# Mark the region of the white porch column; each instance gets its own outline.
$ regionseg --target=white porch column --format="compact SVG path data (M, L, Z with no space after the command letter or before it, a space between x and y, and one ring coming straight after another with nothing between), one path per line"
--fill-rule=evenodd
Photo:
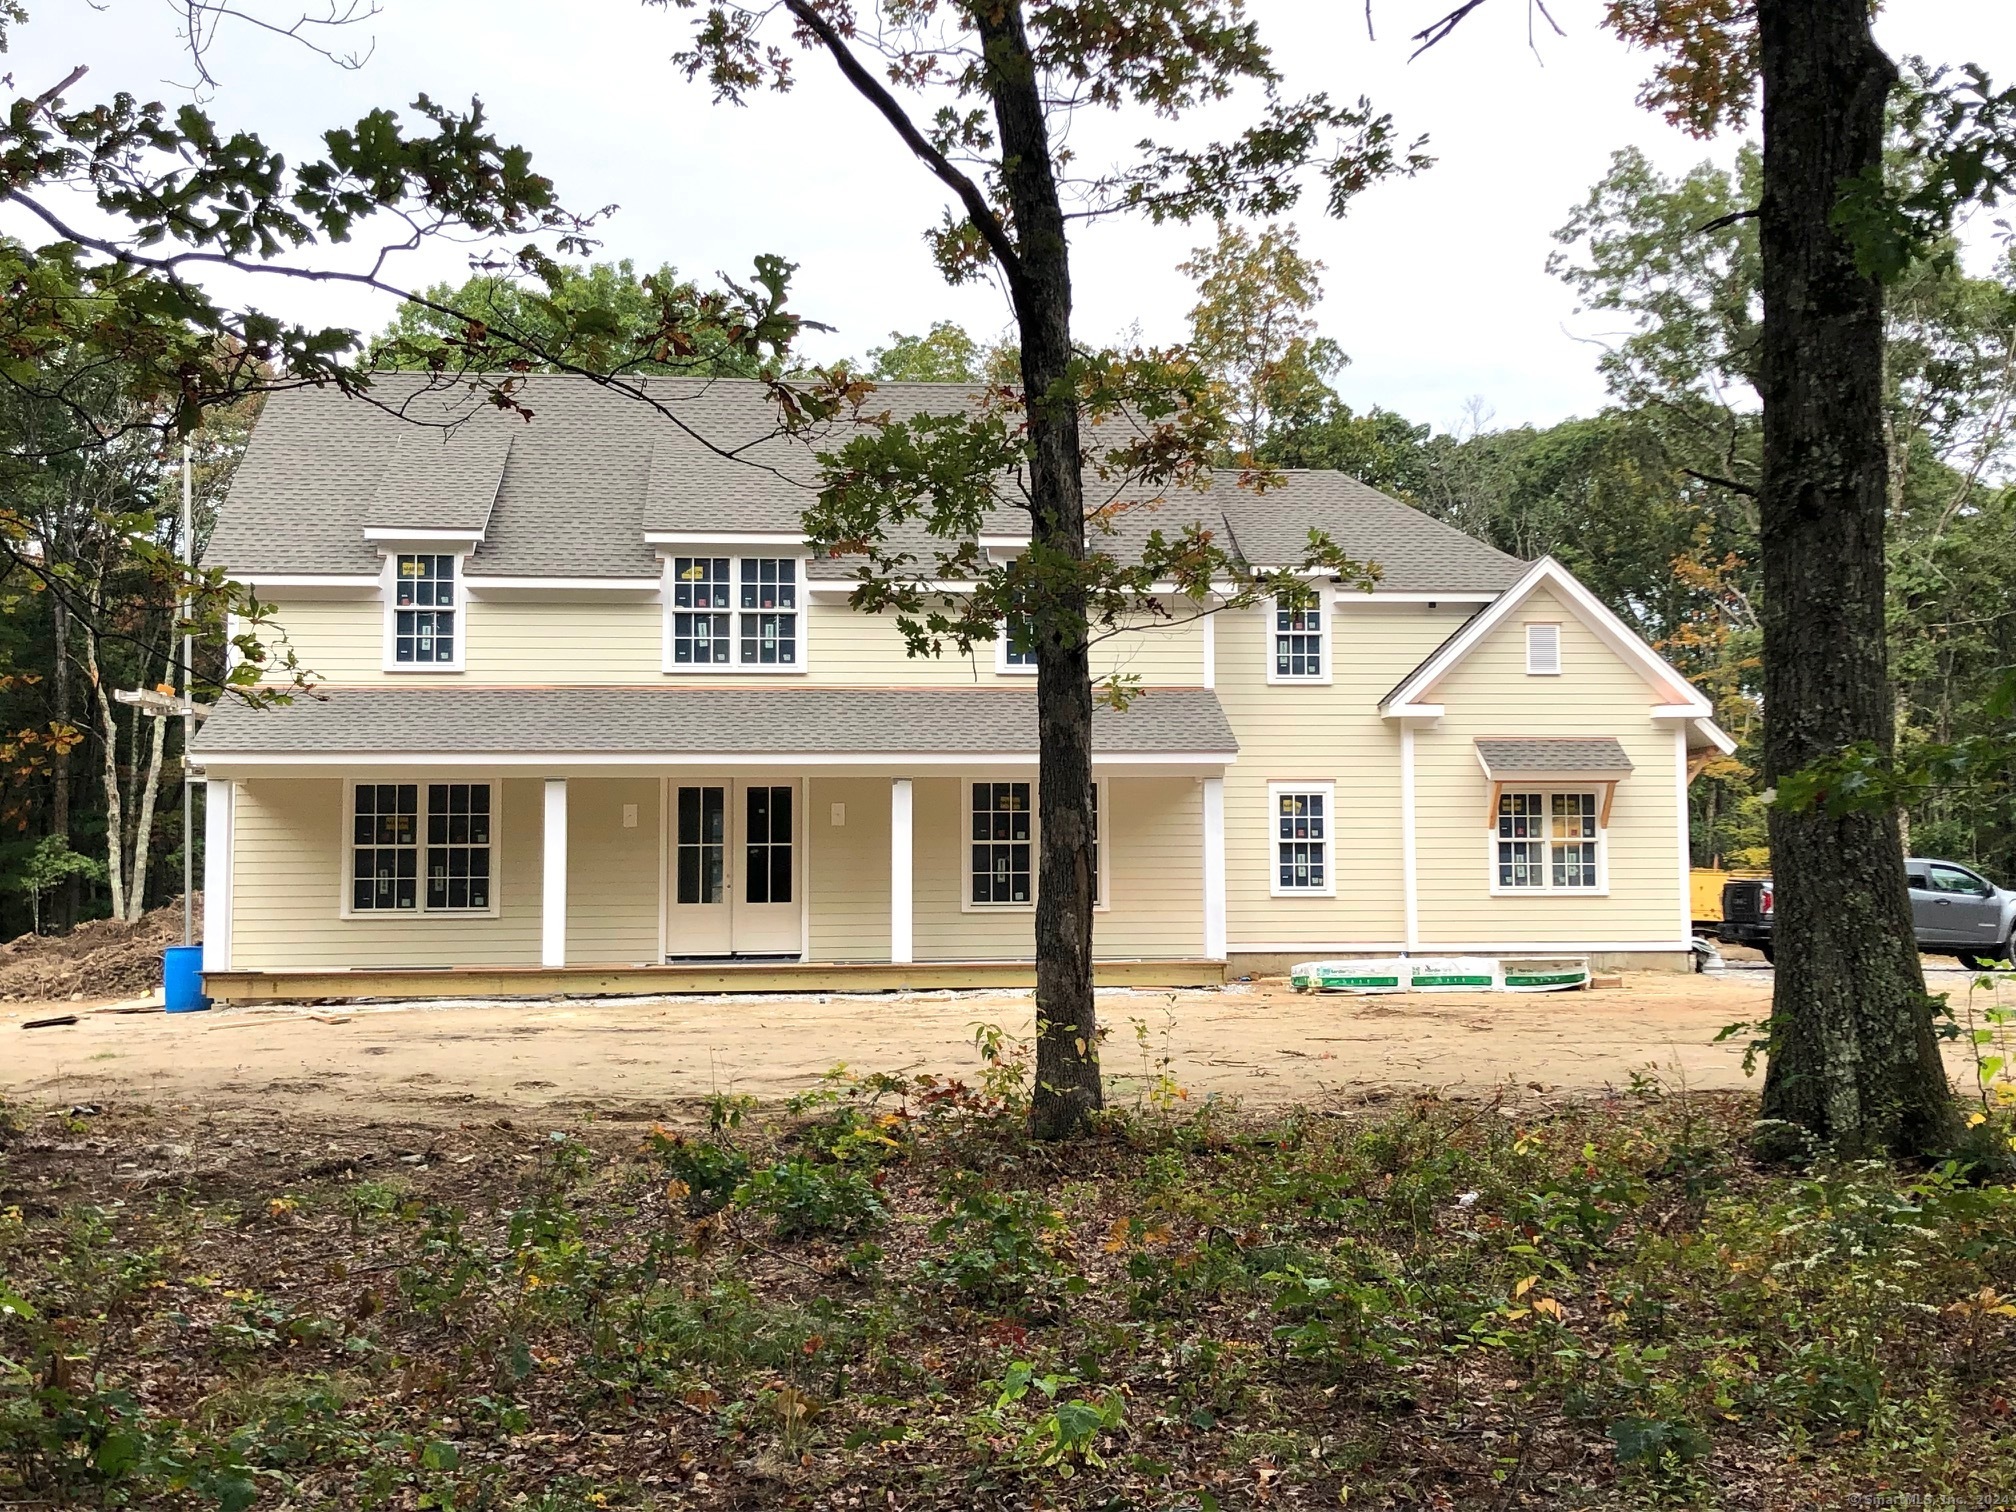
M1404 950L1410 954L1419 948L1419 914L1416 813L1415 754L1415 729L1411 720L1402 720L1400 735L1404 924Z
M1227 906L1223 776L1213 776L1202 779L1203 835L1204 953L1207 959L1224 961L1227 955Z
M232 895L235 784L229 780L210 778L205 783L205 819L203 971L226 971L231 969Z
M568 784L566 779L548 779L544 782L544 824L541 965L547 967L564 967L566 958L567 916L567 848Z
M911 778L892 778L890 837L890 945L892 963L909 963L913 961L913 787Z

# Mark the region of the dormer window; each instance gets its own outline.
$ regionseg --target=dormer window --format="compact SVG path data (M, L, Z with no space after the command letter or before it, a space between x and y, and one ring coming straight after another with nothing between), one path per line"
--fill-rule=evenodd
M794 672L802 670L803 647L798 559L787 557L676 556L669 559L670 586L665 663L667 672L708 669Z
M388 606L387 667L392 670L460 670L461 662L457 557L449 553L397 553L392 559L392 589Z

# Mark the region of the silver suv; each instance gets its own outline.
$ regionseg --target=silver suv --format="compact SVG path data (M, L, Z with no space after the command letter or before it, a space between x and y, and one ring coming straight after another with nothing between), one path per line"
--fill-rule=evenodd
M1913 857L1905 862L1916 942L1924 952L1957 956L1970 969L2012 959L2016 944L2016 890L2000 888L1967 867L1954 862ZM1722 941L1755 946L1769 959L1773 959L1774 884L1766 879L1734 879L1723 886L1723 920L1718 933Z

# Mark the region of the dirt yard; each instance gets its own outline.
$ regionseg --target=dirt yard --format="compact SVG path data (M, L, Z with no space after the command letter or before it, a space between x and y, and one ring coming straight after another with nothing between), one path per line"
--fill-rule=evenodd
M713 1090L744 1092L770 1102L805 1087L838 1062L859 1070L975 1075L974 1026L988 1022L1025 1037L1034 1025L1026 991L842 996L713 997L217 1009L197 1016L94 1011L86 1002L0 1006L0 1093L35 1103L109 1101L452 1121L484 1108L636 1118L676 1115ZM1215 991L1101 992L1106 1067L1124 1096L1166 1056L1169 1074L1193 1096L1217 1092L1256 1106L1360 1101L1384 1091L1478 1092L1509 1084L1524 1093L1585 1093L1626 1086L1638 1071L1703 1090L1744 1087L1738 1044L1713 1042L1721 1027L1767 1011L1770 973L1743 968L1708 975L1626 974L1623 986L1571 994L1357 997L1297 994L1275 979ZM75 1012L78 1024L22 1031L25 1020ZM1935 987L1964 993L1964 973L1935 969Z

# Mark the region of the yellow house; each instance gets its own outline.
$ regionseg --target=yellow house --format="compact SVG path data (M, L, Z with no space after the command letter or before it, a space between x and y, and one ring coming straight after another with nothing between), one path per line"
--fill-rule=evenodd
M967 658L910 658L892 620L850 608L853 562L811 554L798 524L816 471L805 443L770 437L771 411L757 384L645 379L645 401L566 377L528 379L524 418L442 397L412 377L386 377L365 402L310 389L270 397L212 539L207 560L252 586L316 691L281 707L220 706L193 751L208 786L205 976L219 996L661 989L673 985L880 985L1026 981L1033 931L1035 728L1032 667L1003 642ZM1381 572L1374 591L1321 582L1313 611L1169 603L1169 615L1100 642L1098 672L1138 677L1141 696L1096 718L1097 954L1105 981L1202 982L1319 955L1573 951L1604 963L1685 966L1690 946L1686 786L1698 756L1727 744L1705 699L1555 561L1517 561L1340 473L1299 472L1260 495L1223 485L1161 505L1164 528L1201 519L1261 569L1297 561L1312 525ZM891 384L876 399L893 410L942 410L967 402L960 385ZM1005 521L989 552L1022 547Z

